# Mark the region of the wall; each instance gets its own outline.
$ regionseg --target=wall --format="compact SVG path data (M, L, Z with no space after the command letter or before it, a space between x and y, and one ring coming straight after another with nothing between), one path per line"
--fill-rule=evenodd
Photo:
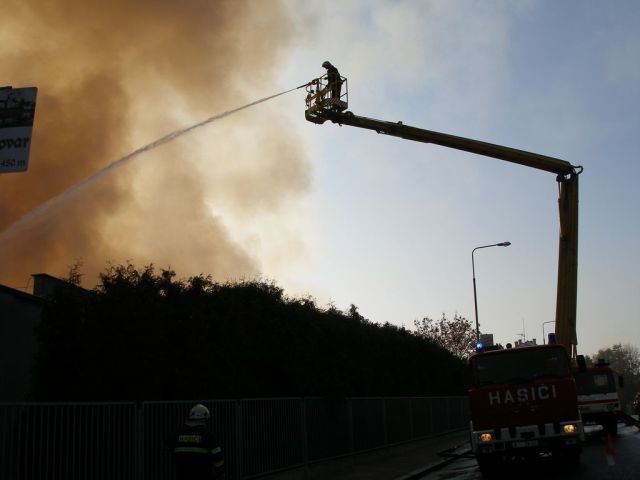
M32 295L7 287L0 285L0 401L19 401L29 399L31 394L31 371L34 365L37 348L35 329L40 321L45 301Z

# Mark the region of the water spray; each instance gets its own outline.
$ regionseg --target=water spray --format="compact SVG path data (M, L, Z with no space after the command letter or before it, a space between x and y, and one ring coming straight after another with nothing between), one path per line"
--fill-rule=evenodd
M135 150L119 159L112 162L100 170L88 176L79 182L69 187L59 194L51 198L21 217L16 221L0 232L0 241L4 241L9 239L20 231L30 223L41 216L54 206L63 202L81 191L96 180L128 163L136 157L143 153L161 146L210 123L235 113L307 86L308 83L297 87L260 99L240 107L217 114L191 126L174 131L158 139Z

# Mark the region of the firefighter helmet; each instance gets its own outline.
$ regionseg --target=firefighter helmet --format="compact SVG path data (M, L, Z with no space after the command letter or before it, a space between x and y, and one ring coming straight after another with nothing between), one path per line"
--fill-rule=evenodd
M322 65L322 67L327 69L333 66L332 65L329 61L324 61Z
M197 421L204 422L210 419L210 413L207 407L201 404L196 404L191 408L189 416L189 421Z

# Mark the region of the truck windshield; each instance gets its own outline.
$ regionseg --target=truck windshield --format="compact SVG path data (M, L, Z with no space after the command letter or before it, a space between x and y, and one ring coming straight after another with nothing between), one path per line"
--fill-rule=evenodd
M585 372L579 372L575 374L576 385L578 395L599 394L616 392L615 380L611 371L599 371L597 372L587 371Z
M471 364L476 386L507 383L520 383L542 378L566 377L570 375L569 363L565 350L560 348L528 348L504 350L499 353L493 354L478 355L472 358Z

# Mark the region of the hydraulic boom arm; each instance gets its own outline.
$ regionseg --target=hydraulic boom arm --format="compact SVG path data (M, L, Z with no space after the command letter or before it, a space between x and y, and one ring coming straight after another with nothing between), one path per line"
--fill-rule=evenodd
M314 123L321 124L328 120L334 123L372 130L378 133L424 143L432 143L446 147L495 158L546 171L556 174L560 192L559 197L560 229L556 314L556 340L565 346L574 358L577 342L576 327L578 243L578 177L583 168L560 159L467 138L446 134L405 125L401 122L394 123L355 115L346 111L346 90L340 99L327 98L329 89L323 85L323 77L309 83L307 101L306 119Z

